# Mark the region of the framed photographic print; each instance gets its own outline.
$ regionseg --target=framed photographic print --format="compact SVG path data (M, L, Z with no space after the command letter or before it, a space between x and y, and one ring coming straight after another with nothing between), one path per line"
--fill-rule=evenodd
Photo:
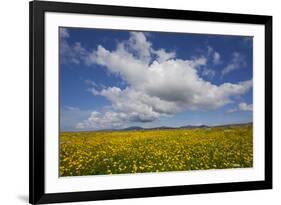
M31 204L160 196L265 189L272 189L272 17L268 16L160 9L33 1L30 5L30 200Z

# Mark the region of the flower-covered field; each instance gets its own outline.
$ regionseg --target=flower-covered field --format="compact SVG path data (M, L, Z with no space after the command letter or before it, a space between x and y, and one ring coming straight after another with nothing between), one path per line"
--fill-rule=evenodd
M215 127L211 128L164 130L121 131L81 132L64 132L60 133L60 176L102 175L109 174L157 172L192 170L219 169L253 167L253 148L252 125L245 125L243 126Z

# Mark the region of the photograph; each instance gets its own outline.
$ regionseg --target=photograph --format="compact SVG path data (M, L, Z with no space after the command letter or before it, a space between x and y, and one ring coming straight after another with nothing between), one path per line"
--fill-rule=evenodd
M157 7L143 7L66 2L30 1L29 6L29 183L29 203L36 204L106 200L151 197L272 189L273 185L272 116L272 37L273 17L262 12L232 12L226 9L217 12L211 9L194 10L161 8Z
M59 156L59 177L94 175L141 174L164 172L189 172L201 170L236 169L253 169L253 36L145 31L104 29L98 28L66 27L59 27Z

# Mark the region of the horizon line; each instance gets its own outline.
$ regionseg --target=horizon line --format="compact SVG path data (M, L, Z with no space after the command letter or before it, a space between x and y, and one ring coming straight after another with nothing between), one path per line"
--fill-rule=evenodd
M160 126L150 127L146 128L141 126L132 126L121 128L109 128L94 130L93 129L89 130L59 130L59 133L64 132L92 132L109 131L126 131L126 129L134 127L142 128L140 129L146 130L158 128L165 127L174 129L179 128L181 128L185 126L195 126L199 127L201 126L216 127L230 125L248 124L253 124L252 120L247 122L233 123L211 124L213 125L207 124L191 124L176 126L163 126L165 125ZM130 131L129 129L128 131Z

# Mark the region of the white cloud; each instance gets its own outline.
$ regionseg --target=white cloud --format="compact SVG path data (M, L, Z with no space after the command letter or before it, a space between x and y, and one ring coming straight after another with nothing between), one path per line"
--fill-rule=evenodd
M240 103L239 105L239 109L242 111L252 111L253 109L253 105L251 104L247 104L243 102L244 103Z
M207 55L210 56L214 53L214 48L211 46L207 46Z
M175 58L176 54L175 52L167 52L163 49L156 50L152 49L151 52L157 55L157 59L156 60L161 63L162 62L166 61L170 59Z
M126 115L125 115L122 113L118 113L110 111L104 112L106 113L102 113L95 111L91 113L89 118L86 120L77 124L76 127L78 129L84 129L93 128L102 129L110 127L115 128L113 127L118 127L122 126L122 124L126 119Z
M223 76L235 70L240 69L246 66L246 62L244 56L237 52L233 52L232 55L232 59L230 63L223 69L221 75Z
M239 110L236 108L231 108L233 109L229 109L225 112L230 113L237 112Z
M215 49L213 47L209 46L207 48L207 52L208 58L209 56L212 60L212 63L216 65L216 64L220 64L221 62L221 56L219 52L217 51L215 51Z
M216 75L216 71L213 69L209 67L209 68L206 66L207 62L208 61L212 63L213 65L217 65L221 63L221 57L219 53L220 52L215 51L215 49L213 47L209 46L207 46L207 54L208 60L205 56L204 59L204 64L202 64L201 71L201 75L207 77L209 79L213 79L215 76Z
M216 73L214 70L210 69L204 68L202 72L203 77L204 76L206 76L210 79L213 79Z
M213 63L215 64L219 64L221 61L221 57L219 53L218 52L214 52L213 57Z
M65 109L71 111L78 111L81 110L77 107L69 106L65 106Z
M198 58L194 58L190 61L189 62L191 65L192 66L195 68L200 68L201 66L205 66L207 63L207 58L203 56L202 56Z
M146 40L146 37L144 33L140 32L131 32L130 35L130 37L127 43L128 48L134 50L136 53L138 58L143 61L148 62L150 61L151 57L150 52L151 54L151 44L150 42Z
M128 86L123 90L117 87L111 87L103 88L98 90L95 86L91 90L93 94L105 97L112 105L111 110L100 112L94 111L90 117L76 126L79 128L100 128L104 126L120 126L124 123L129 122L149 122L157 119L162 116L167 116L175 114L181 111L203 109L203 110L216 109L232 102L231 97L241 95L248 91L252 86L252 80L245 81L234 84L232 83L224 83L220 85L213 84L209 81L206 81L199 76L197 68L203 65L205 66L207 61L206 57L193 58L189 60L175 58L176 54L172 52L168 52L163 49L155 50L142 32L131 32L129 40L118 43L115 50L109 51L101 45L98 45L97 49L90 53L86 59L87 65L97 64L102 66L111 73L120 76L125 81Z
M84 62L85 57L89 54L87 50L78 42L76 42L73 44L69 44L67 40L70 36L70 35L67 29L65 28L60 28L60 63L64 64L69 63L79 64L82 62Z
M244 102L240 103L239 103L238 107L231 109L230 109L226 112L233 113L231 112L244 111L253 111L253 106L252 104L248 104Z

